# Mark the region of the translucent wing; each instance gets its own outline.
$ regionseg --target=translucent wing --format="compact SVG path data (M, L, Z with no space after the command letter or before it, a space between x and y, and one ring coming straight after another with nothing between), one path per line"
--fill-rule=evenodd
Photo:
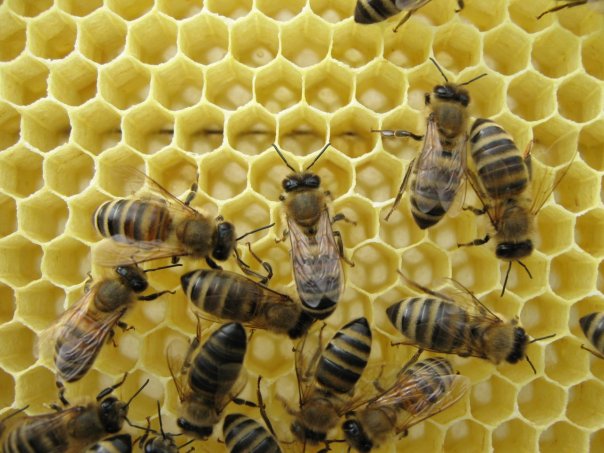
M576 155L578 151L575 151L574 155L567 165L555 176L554 181L551 185L547 183L549 176L549 172L540 179L538 185L533 184L533 200L530 211L533 215L537 214L568 172L575 160Z
M189 354L185 354L183 351L184 346L183 345L184 341L174 340L168 346L166 359L168 368L181 403L186 397L186 395L189 391L186 379L186 372L187 368L184 368L186 355L189 355L193 352L189 350ZM188 349L195 349L198 344L197 342L193 345L189 345Z
M299 405L302 406L309 396L314 386L314 379L319 360L323 351L323 332L325 325L324 323L317 336L315 333L308 332L298 343L295 348L295 367L299 396Z
M317 308L325 297L337 302L343 290L344 281L340 253L334 237L328 212L325 208L318 222L316 234L312 236L308 235L293 221L288 218L288 223L292 249L293 271L298 291L305 305Z
M172 257L184 256L188 255L188 251L183 247L178 244L156 241L144 242L146 241L131 241L121 237L111 239L104 239L94 246L94 262L102 266L113 267L120 265L142 263L148 261L165 258Z
M395 4L398 9L402 11L403 10L416 10L430 2L432 0L396 0Z

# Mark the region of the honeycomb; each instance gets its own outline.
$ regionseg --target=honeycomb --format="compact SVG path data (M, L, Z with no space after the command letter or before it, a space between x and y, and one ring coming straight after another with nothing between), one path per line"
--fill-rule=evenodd
M604 17L586 5L535 18L554 3L548 0L467 0L465 9L457 15L455 0L434 0L417 12L395 35L391 29L399 18L371 26L356 25L352 18L356 0L88 0L4 0L0 8L0 408L29 406L29 414L45 412L56 397L52 366L37 356L37 338L65 309L81 297L91 262L91 246L99 240L89 219L99 203L133 191L115 170L127 165L141 169L180 197L199 173L200 192L192 205L229 218L241 233L274 221L277 228L253 235L255 252L274 266L273 288L294 294L287 243L274 243L284 226L279 195L287 170L270 146L274 142L300 167L329 140L333 146L314 167L334 197L333 210L356 220L357 225L339 223L347 253L357 266L347 268L347 289L328 325L332 331L364 314L374 325L373 360L401 363L413 352L409 347L392 348L389 342L400 338L385 318L385 306L411 293L398 279L397 268L422 285L432 286L451 276L473 290L488 306L509 318L517 316L533 338L555 332L556 336L528 348L537 374L525 363L498 366L476 359L449 358L474 384L464 401L410 430L409 436L384 447L382 451L510 452L572 452L604 450L604 362L579 349L585 341L577 320L589 312L604 310L604 205ZM415 226L406 200L387 223L383 220L409 164L422 145L411 140L381 138L370 129L406 129L421 133L426 121L422 95L442 79L428 57L435 57L452 80L464 81L485 71L489 75L469 86L472 116L493 118L510 132L521 150L533 138L536 173L559 172L576 155L574 164L537 217L537 250L527 261L533 279L514 265L504 298L499 296L506 265L497 261L491 245L458 249L456 244L484 235L487 224L466 211L424 232ZM149 415L157 427L156 400L161 401L165 426L174 433L177 399L166 362L167 345L193 337L196 322L182 292L138 305L124 319L136 329L116 336L118 347L106 346L85 379L67 388L69 399L94 394L129 370L130 376L118 394L127 397L147 378L152 381L131 407L131 418L141 425ZM276 395L295 388L291 342L259 330L251 338L246 363L250 376L244 396L255 400L255 375L264 376L263 391L273 423L287 432L287 421ZM150 281L154 289L178 289L178 275L199 265L186 260L184 268L153 273ZM229 406L226 412L243 412L258 419L257 409ZM215 438L196 450L225 449ZM345 451L341 444L331 444L334 451Z

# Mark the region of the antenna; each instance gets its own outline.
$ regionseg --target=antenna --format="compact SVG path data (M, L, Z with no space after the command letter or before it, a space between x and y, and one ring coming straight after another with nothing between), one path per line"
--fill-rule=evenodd
M487 73L483 73L479 75L468 81L464 82L458 85L460 86L464 86L469 84L477 80L486 76L487 76Z
M306 170L308 170L315 164L325 151L329 148L331 144L329 143L328 142L325 146L319 153L316 157L311 163L311 164L306 167Z
M297 173L297 169L296 171L289 163L281 152L276 145L277 144L272 144L273 147L289 169L290 169L295 173Z
M125 406L127 409L131 403L135 398L135 397L139 395L145 387L149 384L150 381L151 380L147 379L144 384L140 387L128 401Z
M430 57L430 61L434 64L444 79L447 83L449 82L448 78L446 76L443 71L434 58Z

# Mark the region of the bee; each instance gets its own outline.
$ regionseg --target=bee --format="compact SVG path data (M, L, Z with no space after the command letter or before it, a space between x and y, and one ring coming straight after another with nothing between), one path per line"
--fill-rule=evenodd
M105 238L95 249L96 261L102 265L113 266L128 263L139 263L169 257L176 263L180 257L187 256L196 259L204 258L210 268L221 269L215 261L226 261L230 255L234 253L241 268L244 272L267 281L271 276L264 277L251 270L240 258L236 248L236 242L251 234L273 226L269 225L249 232L237 238L234 225L220 217L215 220L190 206L197 193L198 187L197 182L193 184L185 201L181 201L151 178L133 169L128 171L134 179L143 179L149 186L148 192L132 199L125 198L108 201L102 204L93 215L93 224L98 233ZM269 263L262 263L271 275Z
M131 435L126 433L127 434L119 434L112 437L108 438L97 444L88 450L89 453L132 453L132 440Z
M181 414L176 423L186 435L205 440L212 434L213 426L220 420L223 409L241 390L246 381L240 376L247 345L247 339L244 328L238 323L230 323L222 326L214 332L197 352L201 337L200 326L198 322L198 332L190 347L178 377L174 373L174 367L169 359L168 363L181 403Z
M460 187L466 167L465 152L467 138L468 106L471 100L468 91L461 88L487 75L482 74L466 82L459 84L450 83L442 70L435 60L430 58L445 80L445 84L435 86L432 93L425 96L425 104L431 109L427 121L427 128L424 136L401 130L373 130L387 137L410 137L415 140L423 140L423 146L418 157L411 162L404 177L393 206L385 217L386 221L397 207L409 182L411 194L410 200L412 215L419 228L426 229L439 222L451 206Z
M161 409L159 401L157 403L157 409L160 428L160 432L150 429L150 421L147 417L147 426L145 430L145 433L138 441L139 448L145 453L176 453L181 449L195 441L193 439L179 446L175 444L174 440L175 434L165 433L163 427L163 423L161 415ZM151 432L157 436L150 437ZM189 452L195 450L192 447Z
M527 147L524 153L520 152L507 132L493 121L486 119L476 119L470 132L471 155L476 168L476 173L468 169L469 180L483 205L483 209L464 207L478 215L487 214L495 232L496 257L509 263L502 289L501 296L505 293L512 262L516 262L524 268L528 275L532 277L530 271L520 260L532 254L533 250L534 222L536 215L569 168L568 165L551 188L543 184L535 194L531 193L530 184L532 177L531 155L532 141ZM458 244L458 246L471 246L484 244L490 240L488 233L484 238L476 239L470 242Z
M381 22L405 10L406 13L393 30L395 32L419 9L429 3L432 0L357 0L354 17L355 22L361 24L372 24ZM461 11L464 7L464 0L457 0L459 9L455 12Z
M358 318L343 326L333 337L321 353L315 353L307 367L302 357L305 339L304 339L300 350L296 351L296 373L298 377L299 393L299 411L293 411L286 405L287 411L296 417L290 428L295 437L302 442L314 444L325 441L327 433L336 426L340 417L344 414L343 410L366 366L371 350L372 335L367 318Z
M113 329L117 326L125 330L129 328L120 320L136 300L150 301L172 291L162 291L147 295L138 295L148 289L147 272L173 267L172 265L154 269L144 270L135 265L127 265L115 267L116 277L103 279L90 287L81 299L65 311L56 324L43 334L43 337L50 337L52 341L42 341L42 344L54 345L54 361L57 371L57 384L61 390L62 395L64 391L63 384L78 381L89 371L104 344L113 337Z
M305 170L301 172L296 171L287 161L275 144L273 146L282 160L293 173L287 176L281 183L285 193L279 197L284 204L288 228L283 236L289 235L291 243L294 279L305 311L315 319L324 319L332 314L344 289L344 278L341 258L352 266L351 262L344 257L343 246L340 233L332 229L332 225L335 221L344 220L350 221L340 214L330 219L326 198L331 194L319 190L321 181L318 175L309 171L331 144L327 144Z
M230 453L280 453L281 450L276 440L261 424L250 418L242 414L234 414L226 415L223 424L223 433L226 445Z
M109 394L122 385L126 378L126 373L123 379L115 385L101 391L97 396L95 402L62 408L55 406L56 412L34 416L26 416L18 419L8 428L3 432L0 438L3 453L33 452L38 453L79 453L93 446L109 435L114 434L120 431L125 421L130 423L127 416L129 406L135 397L142 391L149 381L145 382L126 403ZM61 394L60 398L64 405L70 405Z
M472 356L488 360L497 365L504 361L513 364L525 358L535 373L536 371L526 352L527 346L531 343L552 337L552 335L531 339L524 329L518 325L518 320L504 321L491 311L460 283L453 281L460 293L454 297L430 290L418 284L407 280L409 285L425 293L424 296L412 297L398 302L386 308L386 314L392 325L410 340L401 344L415 345L420 348L440 353L450 353L465 357Z
M582 345L582 347L598 357L604 359L604 313L593 312L579 319L581 328L585 336L596 349L596 351L589 349Z
M226 271L200 269L186 273L181 278L181 283L183 290L190 301L198 308L220 319L240 322L248 324L254 328L268 329L273 332L288 335L293 339L301 337L308 329L314 320L304 312L300 304L284 294L279 293L238 274Z
M545 15L554 12L562 10L567 8L571 8L583 5L590 4L593 10L597 11L604 12L604 5L602 0L555 0L563 4L561 4L549 9L540 14L536 19L541 19Z
M347 444L361 453L366 453L378 447L393 435L404 436L412 426L448 408L464 396L470 385L469 379L455 373L450 363L445 358L430 358L412 365L408 364L399 372L393 385L382 391L376 396L356 404L355 408L348 413L342 427Z

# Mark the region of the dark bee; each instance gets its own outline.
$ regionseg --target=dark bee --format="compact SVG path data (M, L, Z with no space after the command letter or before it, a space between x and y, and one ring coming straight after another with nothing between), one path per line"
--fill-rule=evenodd
M436 61L430 58L445 80L446 84L435 86L432 93L425 96L425 103L431 110L428 116L426 135L420 136L404 130L377 130L385 137L410 137L415 140L423 140L423 146L418 157L411 162L399 190L393 206L386 216L386 221L398 206L409 181L411 194L410 199L412 215L419 228L426 229L439 222L451 206L460 187L466 167L465 152L467 137L468 106L470 101L469 93L463 87L486 75L482 74L466 82L459 84L450 83Z
M405 10L406 13L393 30L395 32L419 9L429 3L432 0L357 0L354 17L355 22L361 24L372 24L381 22ZM462 11L464 5L464 0L457 0L459 8L456 12Z
M57 412L35 416L27 416L17 419L1 434L2 453L18 453L22 452L41 453L79 453L90 448L109 435L119 432L122 428L124 421L128 422L127 415L129 406L133 400L143 389L147 385L148 381L125 403L110 394L124 382L126 375L120 382L100 392L97 396L95 401L84 405L72 406L62 409L56 406ZM61 399L64 404L68 403L61 394Z
M296 373L299 379L300 395L300 406L299 411L288 410L296 417L291 426L291 430L295 437L303 442L314 444L325 441L328 432L337 425L339 419L344 413L344 408L365 368L371 351L372 335L367 318L358 318L345 325L334 336L320 355L315 353L308 365L304 363L302 355L304 342L300 350L296 351Z
M281 450L276 440L261 424L250 418L242 414L230 414L225 417L223 424L223 433L226 445L230 453L280 453Z
M273 332L287 334L292 338L299 338L306 332L314 320L303 311L300 304L286 295L276 292L249 279L234 273L226 271L208 270L195 270L180 277L183 290L191 302L200 309L220 319L245 323L254 328L268 329Z
M454 297L430 290L415 283L407 281L411 285L427 295L405 299L388 307L386 313L393 326L406 336L411 342L405 344L415 345L420 348L436 352L456 354L462 357L472 356L488 360L495 364L505 361L513 364L525 358L532 368L536 372L526 353L527 345L533 342L552 337L552 335L531 340L523 328L517 325L517 319L507 322L495 315L468 290L457 282L453 282L462 293Z
M119 434L112 437L110 437L97 444L88 450L89 453L132 453L132 439L130 434Z
M139 448L145 453L178 453L179 450L193 442L193 440L188 441L178 447L174 441L175 434L165 433L163 427L163 423L161 415L161 409L159 401L157 403L158 418L160 427L160 432L151 429L149 418L146 419L148 424L145 430L145 433L138 441ZM152 432L156 436L149 436ZM193 448L187 451L192 451L195 449Z
M346 440L350 447L362 453L366 453L378 447L394 435L402 436L414 425L448 408L464 396L470 385L469 378L456 374L449 362L442 358L430 358L412 365L408 364L399 373L394 384L382 391L376 396L357 403L347 415L342 427Z
M135 265L115 267L116 277L101 280L89 289L85 295L62 315L55 325L42 335L51 337L53 341L42 341L41 344L54 345L54 360L57 370L58 384L61 388L63 382L74 382L82 378L90 369L104 344L110 339L116 326L126 329L126 325L120 321L129 308L138 300L151 301L171 291L162 291L144 296L138 295L148 289L146 272L163 269L169 266L144 271Z
M597 357L604 359L604 313L593 312L583 317L579 320L582 331L589 341L596 349L596 351L583 347L593 354Z
M538 16L537 15L537 19L541 18L545 15L550 13L559 11L564 9L571 8L588 4L591 6L594 11L604 12L604 2L601 0L556 0L561 4L545 11Z
M279 156L293 172L283 180L282 186L287 194L279 196L284 205L288 228L286 234L290 235L293 273L297 289L306 312L315 319L324 319L333 313L344 289L344 278L341 259L345 259L340 234L332 229L332 222L345 219L344 215L338 215L331 219L329 213L326 199L329 193L319 190L321 181L318 175L309 171L330 145L328 143L303 172L296 171L287 161L277 147L273 145Z
M200 332L198 323L198 334L192 343L179 375L175 376L173 367L169 360L169 366L181 403L181 411L177 423L184 433L198 439L207 439L212 433L214 425L220 420L223 409L241 390L246 381L240 376L247 345L247 339L244 328L239 323L230 323L222 326L212 334L196 354L200 341Z

